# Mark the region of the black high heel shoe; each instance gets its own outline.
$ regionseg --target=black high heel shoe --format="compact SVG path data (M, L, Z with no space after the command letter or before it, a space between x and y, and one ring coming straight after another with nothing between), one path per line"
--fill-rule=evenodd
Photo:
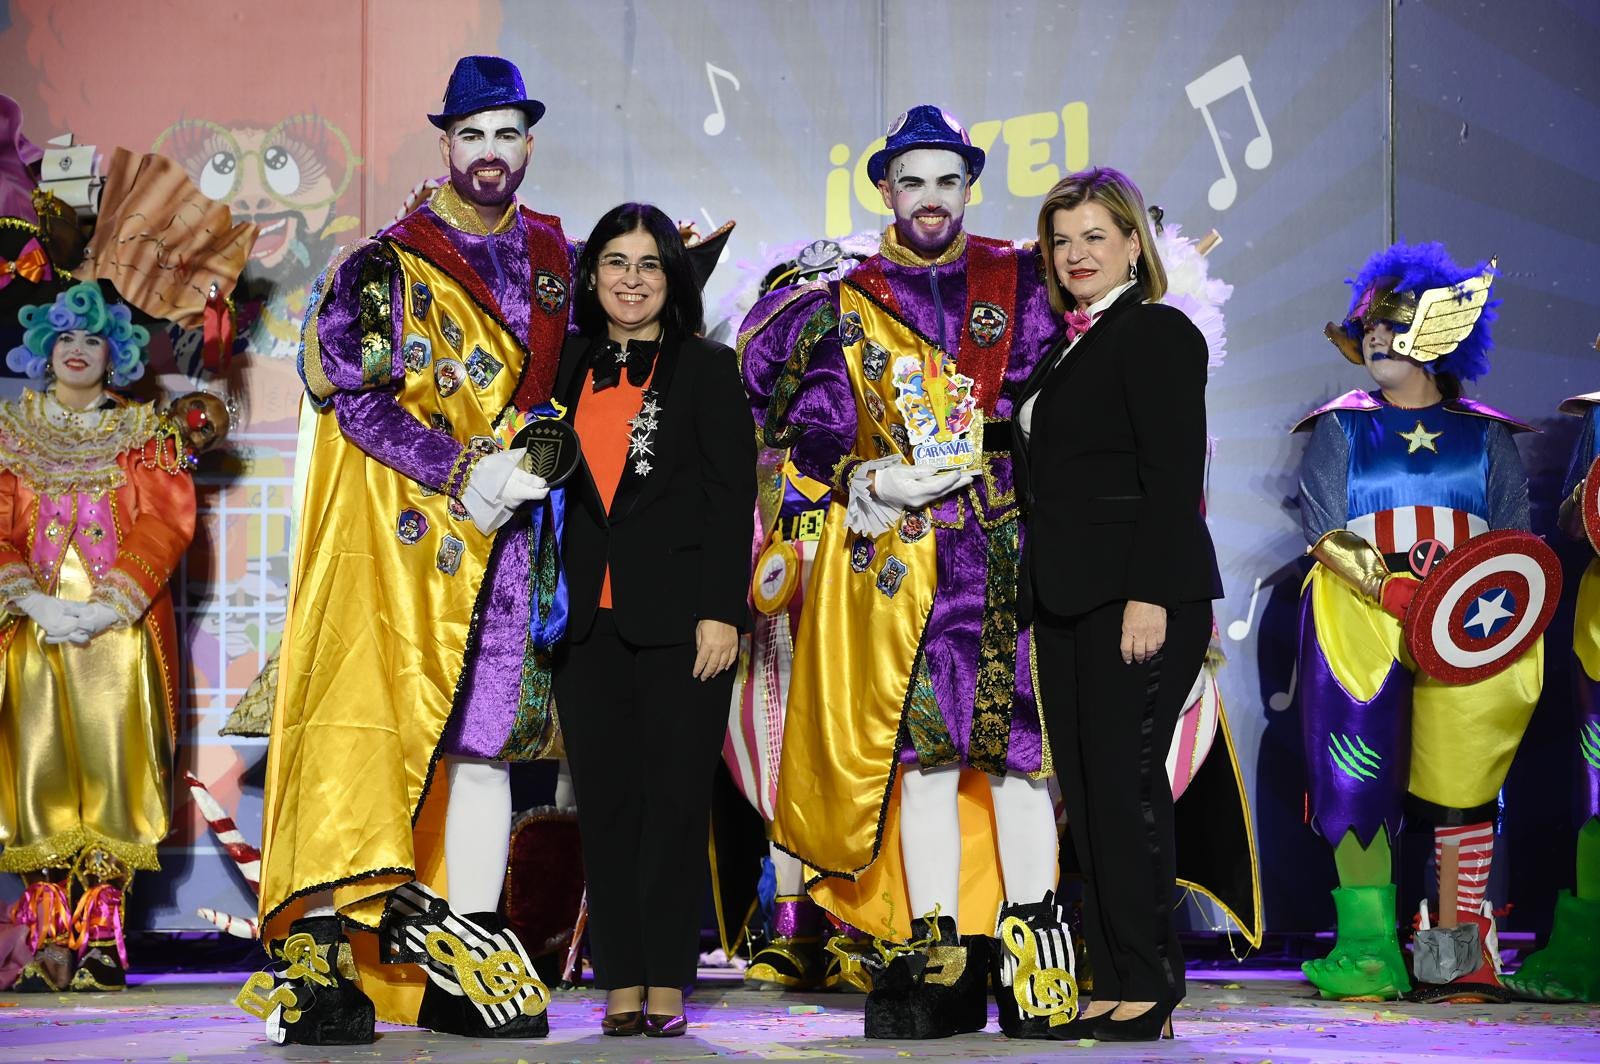
M644 1012L641 1010L607 1014L602 1017L601 1024L603 1034L609 1036L632 1036L644 1033L645 1025Z
M647 1013L644 1018L644 1033L646 1037L676 1037L684 1035L688 1026L686 1014L659 1014Z
M1095 1028L1107 1020L1112 1010L1108 1010L1090 1017L1080 1017L1066 1023L1046 1028L1048 1037L1053 1040L1064 1041L1075 1041L1095 1037Z
M1160 1039L1173 1039L1175 1035L1170 1016L1178 1003L1174 1000L1157 1002L1144 1012L1134 1017L1121 1020L1110 1018L1109 1014L1094 1026L1092 1037L1102 1041L1152 1041Z

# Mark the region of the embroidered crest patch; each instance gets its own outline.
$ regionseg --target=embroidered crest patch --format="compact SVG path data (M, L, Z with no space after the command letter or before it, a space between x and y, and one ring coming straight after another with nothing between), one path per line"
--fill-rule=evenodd
M887 558L879 574L876 584L877 589L891 599L899 590L903 579L907 572L907 567L900 559L891 556Z
M414 281L410 287L411 310L412 315L420 321L426 321L433 297L430 288L427 283L420 281Z
M1005 311L997 305L989 302L976 302L969 318L969 332L976 345L987 348L999 341L1004 334L1009 319Z
M419 372L427 368L432 361L431 341L426 337L416 333L412 333L405 336L402 349L402 363L407 372Z
M889 429L891 437L902 453L909 454L911 450L908 433L904 425L896 422Z
M568 291L566 283L550 271L541 270L536 273L534 288L538 304L547 314L555 314L566 305Z
M446 534L443 539L436 556L436 565L439 570L447 575L455 575L459 568L464 555L465 544L463 540L452 534Z
M416 509L405 509L400 512L397 523L397 536L400 541L408 545L414 545L428 532L429 524L426 516Z
M861 341L864 336L864 329L860 315L855 311L849 311L842 316L838 326L841 343L845 346L851 346Z
M865 572L874 556L874 546L873 541L865 536L859 536L852 542L851 555L851 568L858 573Z
M494 437L485 435L477 435L470 438L467 448L471 453L484 456L496 453L500 450L500 444Z
M466 369L459 360L451 358L440 358L434 362L434 374L437 391L441 397L449 397L459 390L466 377Z
M890 358L888 350L873 340L867 340L863 348L862 355L862 363L864 375L870 380L875 381L880 379L888 365Z
M450 518L457 521L465 521L470 519L470 513L464 504L458 499L451 498L447 507Z
M875 392L866 392L865 397L865 404L870 415L876 420L881 421L886 411L886 406L882 398Z
M441 331L452 348L459 354L462 350L463 340L463 333L461 328L448 314L442 312Z
M430 415L429 420L430 427L445 434L453 436L453 426L449 419L441 412L436 411Z
M892 451L887 441L880 435L875 433L872 437L873 443L877 451L877 458L887 457Z
M908 544L917 542L926 535L930 527L930 523L925 512L920 510L906 512L901 519L898 533L901 540Z
M466 361L466 373L478 390L486 389L503 367L501 362L480 346L475 346L472 353Z

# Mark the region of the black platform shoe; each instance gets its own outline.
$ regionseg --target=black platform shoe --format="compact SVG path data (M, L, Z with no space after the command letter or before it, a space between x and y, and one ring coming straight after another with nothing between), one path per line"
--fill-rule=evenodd
M1001 1029L1007 1037L1040 1040L1058 1037L1057 1030L1072 1023L1079 1010L1079 992L1073 972L1074 955L1072 941L1061 906L1057 904L1053 892L1046 892L1042 901L1030 904L1002 904L997 920L997 947L994 951L993 984Z
M913 920L911 944L894 952L886 965L873 974L873 990L866 998L864 1034L867 1038L916 1040L939 1038L982 1030L987 1024L987 989L991 941L985 936L959 937L954 919L940 916Z
M434 1031L476 1038L539 1038L548 1035L548 988L538 978L522 945L500 914L489 912L463 915L452 912L446 900L414 881L391 891L380 924L380 958L386 963L422 963L428 976L417 1023Z
M352 979L353 967L338 916L304 918L293 923L285 940L269 944L269 952L282 966L252 975L235 999L241 1009L265 1021L267 1034L274 1042L313 1045L371 1044L374 1040L375 1009L371 1001Z

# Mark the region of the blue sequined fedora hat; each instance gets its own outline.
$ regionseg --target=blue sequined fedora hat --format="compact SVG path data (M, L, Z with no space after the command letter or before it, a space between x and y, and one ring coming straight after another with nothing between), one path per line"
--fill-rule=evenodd
M917 148L931 148L955 151L966 159L969 171L969 182L977 179L983 168L986 156L983 150L973 145L967 131L954 116L937 106L925 104L916 106L898 116L889 127L885 146L870 157L867 168L869 177L874 183L883 181L889 160L900 153Z
M459 58L448 82L441 113L428 115L429 122L441 129L447 129L451 122L462 117L483 111L505 108L518 108L526 114L530 127L539 121L546 109L544 103L529 98L521 74L515 64L501 57L475 55Z

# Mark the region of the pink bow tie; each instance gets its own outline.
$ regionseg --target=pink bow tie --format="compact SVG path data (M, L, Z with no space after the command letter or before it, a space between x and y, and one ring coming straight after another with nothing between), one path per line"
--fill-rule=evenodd
M1063 314L1066 336L1069 343L1084 333L1088 331L1095 319L1085 312L1077 310L1070 310Z

